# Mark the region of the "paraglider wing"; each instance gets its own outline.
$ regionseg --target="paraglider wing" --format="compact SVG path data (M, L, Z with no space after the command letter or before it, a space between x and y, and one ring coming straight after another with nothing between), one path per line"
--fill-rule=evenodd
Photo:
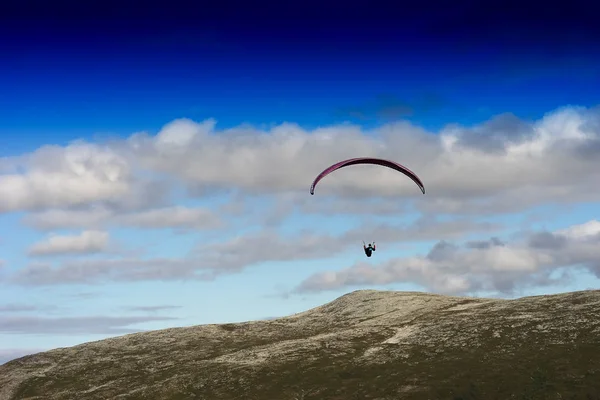
M339 162L330 166L318 175L313 182L310 188L310 194L314 196L314 190L319 181L329 174L341 168L348 166L360 164L372 164L384 166L395 170L404 174L414 181L420 188L423 194L425 194L425 188L419 177L413 172L411 170L400 164L392 161L375 158L362 157L360 158L354 158Z

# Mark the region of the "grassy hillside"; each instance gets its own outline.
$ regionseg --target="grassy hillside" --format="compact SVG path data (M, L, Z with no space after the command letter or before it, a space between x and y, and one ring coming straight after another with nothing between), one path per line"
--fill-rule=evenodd
M353 292L315 309L280 319L235 324L209 325L140 333L27 356L0 366L0 400L25 399L263 399L267 400L318 399L452 399L600 399L600 290L506 300L452 297L419 293L365 290Z

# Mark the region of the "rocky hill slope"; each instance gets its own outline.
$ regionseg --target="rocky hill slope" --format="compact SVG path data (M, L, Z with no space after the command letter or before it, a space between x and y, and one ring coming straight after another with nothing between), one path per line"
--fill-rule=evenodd
M281 400L304 399L378 399L600 399L600 290L506 300L454 297L419 293L363 290L350 293L315 309L279 319L234 324L206 325L133 334L27 356L0 366L0 400L27 399L247 399Z

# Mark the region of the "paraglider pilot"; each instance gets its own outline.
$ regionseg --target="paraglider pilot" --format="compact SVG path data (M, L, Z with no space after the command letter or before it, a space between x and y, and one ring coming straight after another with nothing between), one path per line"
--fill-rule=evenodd
M370 244L367 246L366 247L363 241L363 246L365 253L367 257L371 257L372 256L372 252L376 251L376 246L374 241L373 244L368 243Z

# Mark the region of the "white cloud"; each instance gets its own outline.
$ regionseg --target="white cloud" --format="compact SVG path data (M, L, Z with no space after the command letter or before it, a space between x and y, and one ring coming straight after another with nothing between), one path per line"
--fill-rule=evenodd
M580 225L576 225L563 230L556 231L559 234L566 235L566 236L578 239L600 234L600 221L596 220L592 220Z
M29 155L20 158L18 165L25 172L0 175L0 189L3 195L0 199L0 211L32 210L60 206L75 206L100 200L115 201L133 193L133 173L128 162L114 151L91 144L76 143L63 148L56 146L46 146Z
M225 130L218 135L212 134L214 123L198 124L194 132L190 121L180 122L182 129L172 125L166 128L172 136L177 128L187 132L185 145L171 144L168 151L162 149L161 132L156 138L142 133L129 140L136 156L146 168L171 174L194 186L238 188L266 193L291 191L306 192L312 180L320 170L338 160L359 155L391 158L407 165L421 176L427 188L427 195L422 196L414 184L401 174L379 167L364 166L347 168L329 176L317 187L316 196L323 198L332 193L378 197L388 195L416 198L417 204L425 210L452 212L467 212L472 208L488 213L496 208L514 211L546 201L551 195L556 202L569 202L600 199L600 193L587 189L600 181L600 171L595 167L600 153L583 155L600 137L593 123L598 117L599 109L568 108L558 110L533 123L526 123L513 116L501 116L474 128L447 126L438 137L406 123L391 124L374 130L367 135L357 127L346 125L319 129L308 132L295 125L285 124L266 132L250 128Z
M211 229L222 227L222 222L218 216L210 210L199 207L172 206L145 210L137 212L121 212L100 206L95 206L84 210L74 210L54 209L27 215L22 219L24 223L36 229L45 231L64 228L99 228L122 227L133 227L147 229L180 228Z
M41 256L65 254L88 254L101 252L107 250L109 243L109 236L108 232L98 231L83 231L78 235L66 236L53 235L40 242L33 244L30 248L28 254L34 256Z
M345 250L352 248L361 252L362 238L376 238L380 246L400 241L407 242L434 240L438 238L457 238L468 232L492 232L500 227L496 224L480 223L465 220L445 221L438 221L434 219L421 219L407 226L384 224L373 224L349 230L340 236L325 235L306 232L288 236L282 236L280 231L273 229L267 229L251 234L234 236L229 241L213 243L203 243L190 253L179 258L151 258L147 259L127 258L116 258L96 260L68 260L56 264L44 263L32 263L16 272L10 279L13 283L25 285L48 285L84 283L91 284L113 281L198 280L211 280L222 274L235 273L259 263L271 261L282 262L298 260L310 260L335 256ZM268 243L268 250L264 249Z
M578 232L569 236L556 232L540 232L530 235L526 241L506 244L496 239L490 240L486 246L483 242L469 243L463 247L443 241L436 244L427 255L417 256L392 260L375 267L365 263L359 263L346 269L318 273L309 277L296 288L295 292L306 292L336 289L348 286L361 285L375 285L408 282L419 284L432 291L455 294L463 294L484 291L507 293L529 285L542 285L560 282L569 277L568 270L564 270L560 278L554 278L552 274L565 268L586 268L600 277L600 236L597 230L588 230L586 236L580 233L590 226L596 226L598 221L594 220L582 225L570 227L567 232Z
M103 260L71 260L58 263L33 263L17 271L12 281L31 284L46 284L124 280L213 279L217 274L239 271L259 262L322 258L335 255L360 244L361 239L376 239L381 245L401 242L457 240L474 233L493 235L505 227L476 218L501 213L520 213L534 206L600 201L600 168L600 108L560 108L534 122L524 121L506 113L474 127L449 125L435 134L403 121L368 130L349 124L325 127L309 131L289 122L267 130L246 126L218 131L214 120L196 122L186 119L175 120L163 127L158 134L140 133L102 145L80 142L65 147L46 146L29 155L0 159L0 190L7 195L0 200L0 212L28 210L22 221L33 228L47 231L62 228L78 228L86 232L76 237L52 237L31 247L30 255L99 252L107 249L109 236L106 230L114 227L199 229L263 227L263 231L236 236L238 231L229 230L231 240L215 238L215 243L199 248L190 256L150 259L118 258ZM526 243L474 242L459 248L447 246L427 256L393 261L377 270L363 265L328 276L330 284L361 279L366 275L377 281L411 279L438 290L477 290L487 287L505 291L514 286L514 278L537 275L536 282L548 279L544 271L582 259L591 267L595 252L589 244L589 232L599 229L591 224L578 230L535 235ZM285 238L275 228L294 212L300 215L317 214L326 222L328 216L356 216L362 225L337 237L308 232ZM417 172L424 182L428 193L423 196L415 184L400 173L376 166L347 167L323 179L312 197L308 192L311 181L321 170L338 160L358 156L373 156L397 160ZM210 208L176 206L185 197L214 197L224 195L230 202ZM408 226L396 224L395 217L421 212L418 222ZM559 247L567 243L569 251L559 255L547 248L550 242ZM253 208L260 200L272 200L266 211ZM257 250L264 243L272 244L268 252ZM454 214L444 221L440 214ZM230 226L224 220L235 215Z
M66 228L96 228L102 226L114 216L115 212L105 207L95 206L90 208L82 210L51 209L46 211L28 214L23 219L23 223L40 230L52 230Z
M171 227L212 229L220 226L220 220L215 214L208 210L201 208L190 208L177 206L124 215L120 222L124 225L142 228L167 228Z
M522 121L510 114L501 115L474 127L449 125L436 135L405 122L388 124L368 131L349 124L319 128L309 132L290 122L265 131L246 126L217 131L214 119L198 123L187 119L176 120L164 126L158 134L138 133L124 140L116 140L103 145L80 142L64 147L46 146L29 155L2 159L0 211L64 209L82 208L100 204L104 208L139 212L150 204L165 206L171 186L183 182L191 194L200 195L239 189L246 194L278 194L293 193L307 198L305 205L308 209L318 207L332 195L341 195L341 199L386 198L399 202L412 198L423 212L470 213L519 212L525 208L546 202L569 203L600 200L600 192L590 189L600 184L600 171L596 166L600 157L600 107L588 109L571 107L556 110L535 122ZM373 156L397 160L415 171L424 181L428 194L422 195L414 183L400 173L376 166L355 166L340 170L327 177L318 185L315 196L309 200L308 189L313 179L322 169L339 160L356 156ZM100 218L101 208L90 208L92 222ZM355 204L344 206L349 210L362 208ZM394 212L389 202L381 209Z

